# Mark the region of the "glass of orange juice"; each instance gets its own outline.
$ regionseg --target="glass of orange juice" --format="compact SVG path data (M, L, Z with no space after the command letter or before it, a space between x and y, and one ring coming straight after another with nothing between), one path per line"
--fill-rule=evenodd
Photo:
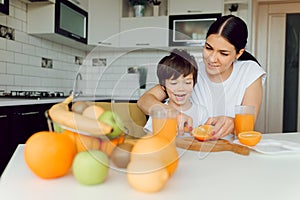
M177 119L178 111L175 109L167 109L160 107L156 107L158 108L151 109L151 113L150 113L152 120L153 135L158 135L164 137L170 141L174 141L175 138L177 134Z
M235 136L238 136L239 133L246 131L253 131L254 129L254 121L255 107L253 106L240 105L236 105L235 108Z

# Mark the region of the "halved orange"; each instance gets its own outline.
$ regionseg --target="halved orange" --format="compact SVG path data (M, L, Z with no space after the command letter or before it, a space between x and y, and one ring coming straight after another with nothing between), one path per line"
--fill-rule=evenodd
M261 140L262 134L260 132L254 131L245 131L247 132L242 132L238 134L238 138L241 143L249 146L254 146Z
M202 125L197 127L192 130L192 134L194 137L195 138L200 141L204 141L213 139L212 130L212 126L210 125Z

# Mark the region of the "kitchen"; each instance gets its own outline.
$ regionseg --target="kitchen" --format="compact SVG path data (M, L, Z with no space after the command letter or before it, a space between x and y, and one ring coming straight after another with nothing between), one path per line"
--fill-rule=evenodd
M73 88L77 72L82 74L83 80L78 80L78 85L83 94L89 96L97 95L110 96L114 94L136 98L147 89L157 82L155 74L155 63L169 51L166 37L154 37L154 42L153 46L138 44L129 44L127 40L121 40L124 47L120 48L112 47L119 39L120 30L125 38L133 37L126 34L126 30L143 26L144 21L134 18L132 9L124 1L104 2L91 2L99 5L89 7L95 11L90 14L89 27L89 49L79 43L75 43L67 38L69 45L55 42L64 37L52 39L54 34L49 34L49 38L39 37L37 33L27 34L27 7L42 3L32 3L28 4L23 1L16 1L10 0L10 15L0 15L1 25L13 30L14 40L0 38L1 45L0 80L0 92L2 96L13 91L33 91L54 93L63 93L66 97ZM247 48L253 53L258 52L258 57L263 67L269 65L265 59L266 51L259 55L260 49L258 45L265 43L255 41L256 33L260 28L255 27L255 21L262 22L257 17L255 13L258 8L258 4L266 6L269 1L263 0L250 3L239 3L238 15L247 21L250 34ZM147 8L144 19L152 26L164 27L168 26L166 21L167 15L176 14L183 14L184 12L174 6L168 14L167 0L162 2L158 17L152 17L152 7ZM139 89L139 78L138 73L127 73L130 67L140 67L147 70L146 89ZM283 117L259 124L256 129L266 132L276 132L283 128L273 126L281 121ZM197 59L201 59L201 47L186 47ZM218 10L226 14L230 13L229 9L232 4L225 4ZM266 121L267 115L263 105L259 121ZM51 68L42 68L42 60L46 60L52 63ZM270 108L266 108L270 112L278 104L283 104L283 99L278 102L274 102ZM120 79L120 75L126 84L126 88L120 81L116 87L115 83ZM104 9L111 4L114 12L109 9ZM80 5L87 10L88 6L83 3ZM146 33L142 32L140 35L150 38ZM103 43L99 47L95 48L99 41ZM115 14L108 20L105 16ZM162 29L155 29L156 35ZM216 10L209 10L206 12L216 12ZM281 1L270 1L275 4ZM97 20L92 16L96 13ZM121 90L115 90L119 85ZM131 34L136 38L138 38L135 34ZM102 74L100 78L97 74ZM268 117L276 116L272 114Z
M14 29L14 39L0 38L0 89L4 95L13 91L35 91L48 92L48 96L59 94L66 97L74 88L76 82L78 91L82 92L81 96L87 96L101 100L118 99L136 100L144 91L156 83L155 68L156 62L162 58L168 52L167 41L158 44L167 44L162 46L146 47L133 47L126 43L130 48L122 48L110 47L104 43L109 43L119 39L116 35L121 30L127 30L128 26L136 23L131 21L133 13L129 6L123 6L125 1L94 1L93 4L102 4L99 8L85 4L81 5L84 9L96 11L98 16L96 21L89 17L90 23L94 22L96 25L89 24L89 37L94 46L99 39L103 39L102 46L96 49L90 48L85 49L80 45L71 46L42 37L38 37L33 34L28 34L27 25L28 6L35 3L28 4L18 0L10 0L10 15L0 15L0 25ZM277 3L281 1L253 0L255 1L243 1L239 4L238 15L246 19L251 32L247 48L257 55L263 66L269 66L272 61L266 58L267 53L261 49L273 49L264 42L259 42L254 38L266 34L255 24L262 21L260 17L267 17L263 14L257 15L259 9L267 10L268 2ZM271 128L281 123L282 118L273 119L277 114L272 113L279 104L283 105L283 99L269 106L264 99L262 110L259 121L264 122L257 125L257 130L264 132L281 132L282 126ZM133 73L127 73L130 67L147 68L147 87L140 89L139 74L136 69ZM166 16L173 13L167 9L173 8L175 13L180 11L176 10L169 1L162 1L159 17L164 21ZM188 49L197 59L201 59L201 47L183 47ZM275 94L268 86L275 83L271 81L266 83L266 98ZM39 103L49 105L58 101L40 97ZM228 14L231 3L222 5L221 13ZM42 57L52 63L49 68L42 67ZM152 15L152 9L148 8L145 12L146 18ZM82 74L82 79L75 81L78 73ZM283 1L295 3L300 1ZM105 4L114 10L107 9ZM162 25L167 26L166 22L162 22ZM270 117L273 120L267 121ZM22 95L26 94L15 92ZM205 1L202 5L206 5Z
M3 29L10 29L12 37L1 37L1 57L0 88L2 96L1 101L1 123L6 124L10 122L21 122L22 131L15 131L6 126L6 132L11 133L6 140L11 141L9 145L1 145L3 149L9 148L11 153L6 156L5 160L9 159L13 151L18 143L24 143L30 134L46 127L46 120L38 127L34 127L27 122L44 119L44 111L63 97L67 96L73 91L90 100L104 101L117 100L136 100L145 90L157 83L155 72L157 61L169 51L166 34L160 38L157 34L159 29L155 29L152 38L151 45L133 47L132 44L125 43L122 48L114 48L114 42L119 40L120 13L121 5L128 10L121 19L130 27L132 23L130 20L134 20L132 11L125 1L90 1L88 5L83 3L79 4L84 10L88 10L90 5L89 20L89 46L58 34L50 33L54 30L48 30L54 19L54 5L52 1L40 2L34 2L10 0L10 15L0 15ZM144 18L149 24L154 26L158 25L164 28L161 34L165 34L167 26L167 1L162 1L159 17L152 17L151 5L147 10ZM124 30L123 38L132 37L130 32ZM194 54L200 58L199 48L195 47ZM140 34L147 36L152 33L146 31ZM220 13L223 8L219 3L218 8ZM100 40L104 40L100 46L96 48ZM110 22L107 18L108 14L112 15ZM15 137L20 132L24 132L20 137ZM146 87L141 79L147 80ZM106 44L108 39L113 45ZM97 16L100 12L104 16ZM106 8L112 8L114 12ZM20 109L21 105L26 107ZM127 39L123 42L131 41Z

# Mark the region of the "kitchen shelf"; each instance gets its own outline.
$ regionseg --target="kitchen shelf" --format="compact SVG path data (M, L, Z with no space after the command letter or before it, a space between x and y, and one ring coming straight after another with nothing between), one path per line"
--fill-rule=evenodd
M248 4L248 1L246 0L227 0L229 1L224 0L224 4L226 5L227 4Z
M122 0L121 17L134 17L134 13L133 8L129 3L128 0ZM167 16L168 14L168 0L160 0L161 2L161 4L159 6L159 16ZM147 4L145 7L145 17L148 17L153 16L153 4Z

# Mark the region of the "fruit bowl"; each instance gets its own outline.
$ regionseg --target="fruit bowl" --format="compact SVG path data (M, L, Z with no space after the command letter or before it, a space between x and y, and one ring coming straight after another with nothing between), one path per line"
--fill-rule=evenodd
M47 110L45 114L47 121L49 131L54 132L56 132L69 135L74 142L76 146L78 152L88 150L100 150L104 152L109 156L110 156L115 147L120 144L124 142L125 138L126 130L121 134L117 137L111 139L106 135L100 135L94 136L96 135L84 131L68 127L57 123L52 120L49 115Z
M242 132L238 134L238 138L240 142L241 143L248 146L255 146L256 144L260 142L262 135L260 132L254 131L245 131L247 132Z

